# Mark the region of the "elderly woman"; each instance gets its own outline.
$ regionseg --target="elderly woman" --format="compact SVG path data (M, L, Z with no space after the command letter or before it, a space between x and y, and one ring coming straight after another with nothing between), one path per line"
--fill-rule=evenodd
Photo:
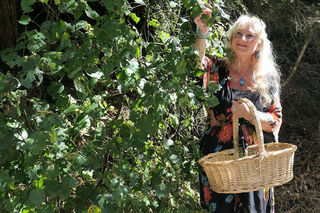
M219 101L218 105L207 110L210 120L200 145L201 152L203 156L211 153L233 148L233 143L232 116L236 114L239 118L239 144L245 149L249 146L257 143L255 135L254 127L250 122L252 118L246 105L238 102L238 98L246 98L252 101L259 112L259 116L262 126L265 143L273 141L277 141L279 129L281 124L281 107L279 98L280 86L280 75L278 67L274 59L271 44L267 37L265 29L265 25L258 17L247 15L243 15L233 24L228 32L228 44L232 53L225 60L220 60L216 57L209 57L205 56L206 48L206 39L208 36L208 27L205 19L201 19L202 14L211 15L211 10L207 7L194 21L197 26L197 35L196 44L200 57L199 67L205 70L205 74L202 77L205 88L210 81L221 84L221 90L215 94ZM219 194L211 190L209 186L206 174L203 170L200 174L200 192L201 204L203 208L210 212L220 212L224 213L233 212L274 212L274 192L272 188L238 194Z

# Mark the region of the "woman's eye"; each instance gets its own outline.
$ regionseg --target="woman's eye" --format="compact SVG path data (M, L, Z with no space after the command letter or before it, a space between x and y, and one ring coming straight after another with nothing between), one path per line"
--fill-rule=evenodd
M255 36L251 34L247 34L247 38L251 40L254 40L255 38Z
M237 32L236 35L238 36L242 36L242 33L241 32Z

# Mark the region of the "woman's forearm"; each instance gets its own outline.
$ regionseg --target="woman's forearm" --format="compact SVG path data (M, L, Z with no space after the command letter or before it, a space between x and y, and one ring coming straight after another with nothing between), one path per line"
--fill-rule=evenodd
M262 130L266 132L272 132L274 131L272 127L272 123L274 123L272 116L267 112L262 112L258 111L258 118L260 119ZM253 118L251 114L250 117L251 118L244 118L249 121L253 124L254 124ZM281 119L280 119L276 122L281 123Z
M197 36L195 46L197 49L200 59L198 66L199 66L199 69L204 69L203 63L205 55L206 49L206 39L198 38Z
M272 127L271 129L270 121L269 121L265 112L258 112L262 128L263 131L268 132L272 132Z

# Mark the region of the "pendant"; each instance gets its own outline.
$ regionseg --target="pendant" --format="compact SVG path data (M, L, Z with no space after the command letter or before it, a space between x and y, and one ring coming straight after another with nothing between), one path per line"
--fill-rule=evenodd
M242 78L240 80L240 86L243 86L245 84L245 80L246 79Z

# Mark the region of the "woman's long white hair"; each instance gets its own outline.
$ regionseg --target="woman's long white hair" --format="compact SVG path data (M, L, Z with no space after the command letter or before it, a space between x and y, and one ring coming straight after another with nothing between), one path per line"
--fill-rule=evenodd
M256 53L252 55L252 62L255 71L253 76L254 84L250 90L257 91L261 94L264 99L264 105L270 104L275 94L280 92L280 73L279 66L276 64L271 42L268 38L265 30L266 26L263 21L255 16L249 15L241 15L237 20L230 28L228 32L228 47L231 48L232 37L233 37L240 27L250 25L255 29L257 36L257 42L262 42L258 51L259 56L256 58ZM227 60L227 63L232 63L234 58L233 51L230 56Z

